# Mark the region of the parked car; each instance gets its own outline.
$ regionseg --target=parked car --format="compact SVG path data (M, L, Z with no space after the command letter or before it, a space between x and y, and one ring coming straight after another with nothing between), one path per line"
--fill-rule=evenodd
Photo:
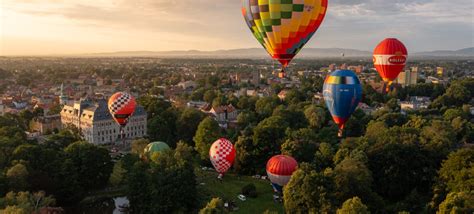
M239 196L238 194L238 198L242 201L246 201L246 197L244 195L240 194Z

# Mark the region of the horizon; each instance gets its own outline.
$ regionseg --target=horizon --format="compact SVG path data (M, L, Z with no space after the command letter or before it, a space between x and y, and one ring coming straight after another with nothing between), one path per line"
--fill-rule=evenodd
M1 6L2 13L0 55L9 56L79 55L97 53L139 51L187 51L191 50L208 51L255 48L261 48L248 29L240 11L242 2L226 0L216 4L212 0L167 2L160 0L119 1L103 0L98 1L84 0L72 3L64 0L4 0ZM467 0L452 5L448 0L387 1L362 0L351 2L333 0L328 7L327 15L321 27L305 48L338 48L371 51L379 41L387 37L396 37L403 41L412 53L441 50L457 50L474 46L474 2Z

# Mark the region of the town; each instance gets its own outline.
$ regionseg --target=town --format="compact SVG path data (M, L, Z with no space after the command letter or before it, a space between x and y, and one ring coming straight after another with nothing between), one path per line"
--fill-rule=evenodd
M45 201L44 213L110 213L114 210L135 210L166 213L179 209L196 212L207 204L222 203L226 211L245 213L283 212L282 198L272 191L264 169L268 155L281 153L291 155L300 163L300 173L319 172L321 188L337 188L327 196L319 209L333 210L348 198L358 196L375 212L436 210L445 203L431 190L445 184L436 183L438 167L449 168L443 161L454 153L461 155L472 151L474 108L474 61L463 59L442 60L432 59L411 59L392 85L385 84L377 73L370 58L342 58L298 59L291 63L283 76L276 62L264 59L159 58L151 57L2 57L0 61L0 147L2 154L12 154L0 158L0 165L5 172L0 175L0 193L5 194L7 189L15 191L41 191L30 196ZM337 137L337 128L324 104L323 85L327 76L335 70L352 70L361 81L363 96L354 115L348 122L343 139ZM232 170L219 181L209 162L209 144L224 136L235 144L237 156ZM117 91L127 92L136 97L138 105L124 130L123 138L107 107L108 98ZM144 148L157 142L172 150L157 156L147 154ZM418 162L406 171L392 172L384 162L377 161L386 161L400 168ZM149 206L146 198L152 195L152 189L168 196L155 195L156 206ZM153 164L161 164L170 171L149 171ZM7 197L21 197L10 191L0 203L14 203ZM173 186L174 191L164 190L152 182ZM443 194L456 191L464 195L464 189L448 189ZM384 189L384 185L392 185L398 191ZM159 176L167 176L168 180L152 180ZM172 205L162 205L173 197ZM300 200L295 196L284 201ZM399 180L391 180L386 177L394 176ZM411 179L413 173L420 179ZM387 155L396 153L404 157Z

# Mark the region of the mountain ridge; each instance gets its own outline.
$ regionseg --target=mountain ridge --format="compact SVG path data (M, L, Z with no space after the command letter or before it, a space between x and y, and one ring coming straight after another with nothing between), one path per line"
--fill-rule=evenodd
M211 51L189 50L179 51L181 50L173 51L127 51L107 52L99 53L79 54L78 56L109 57L177 57L181 56L186 57L217 57L222 58L235 57L240 58L257 57L268 57L268 55L263 48L244 48L240 49L224 49ZM354 49L336 48L304 48L298 56L301 58L343 57L342 55L344 52L344 57L371 57L372 53L373 52ZM441 50L418 52L413 53L409 55L420 57L427 56L439 57L443 56L452 57L474 57L474 47L470 47L457 50Z

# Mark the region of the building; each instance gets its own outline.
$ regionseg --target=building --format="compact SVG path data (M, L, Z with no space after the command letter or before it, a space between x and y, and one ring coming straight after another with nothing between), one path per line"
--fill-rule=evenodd
M185 90L192 89L190 90L197 88L197 86L198 86L196 82L192 81L186 81L178 83L178 87L180 87L184 90Z
M258 70L256 70L252 72L252 79L251 81L253 85L258 86L260 83L260 71Z
M363 69L364 71L364 66L360 65L355 66L351 65L352 66L348 66L348 70L351 70L358 74L362 73Z
M212 107L211 109L207 111L203 110L204 112L208 114L215 119L218 123L220 127L227 128L236 124L237 122L238 110L231 104L227 105L215 107Z
M30 130L34 132L38 132L42 134L47 134L53 132L53 131L61 129L62 126L61 121L61 116L59 115L48 115L50 116L45 116L34 118L30 123Z
M334 64L330 64L328 68L329 68L329 71L335 71L336 69L336 64L332 63Z
M60 89L59 103L60 105L64 105L66 104L68 100L68 95L67 97L64 93L64 85L62 82Z
M60 113L62 126L72 125L80 129L85 140L94 144L103 144L116 143L121 140L120 126L115 122L109 112L106 100L100 100L95 103L86 100L76 101L73 105L65 105ZM127 141L137 138L141 138L145 136L147 132L147 114L143 107L137 106L133 115L129 119L127 126L124 127L124 135Z
M438 76L443 77L444 73L444 68L442 67L438 67L436 68L437 74Z
M430 97L412 96L414 97L410 97L409 101L400 102L400 106L402 111L416 110L423 109L427 109L430 104L431 104L431 100Z
M397 83L398 83L404 87L412 85L416 85L418 80L418 75L417 68L415 71L409 70L405 70L405 71L400 73L397 79Z
M190 101L186 103L187 107L191 107L193 108L200 109L208 105L209 105L209 103L202 101Z
M286 96L287 96L288 90L284 89L280 91L277 96L278 96L280 100L285 100Z
M0 98L0 116L3 116L5 112L5 105L4 107L3 102Z

